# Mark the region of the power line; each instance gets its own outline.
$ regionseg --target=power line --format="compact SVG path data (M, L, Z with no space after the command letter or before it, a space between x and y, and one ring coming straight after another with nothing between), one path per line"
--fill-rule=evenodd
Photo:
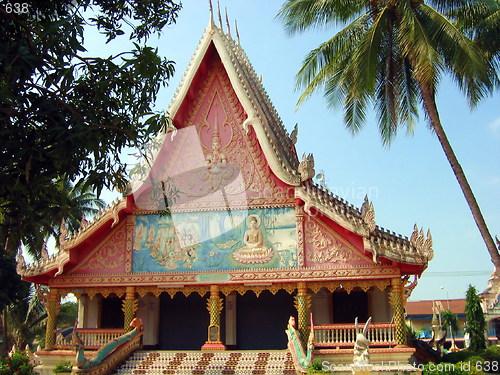
M424 271L423 276L430 277L452 277L473 276L482 276L491 275L491 271L440 271L442 272L437 271L435 272L425 272Z

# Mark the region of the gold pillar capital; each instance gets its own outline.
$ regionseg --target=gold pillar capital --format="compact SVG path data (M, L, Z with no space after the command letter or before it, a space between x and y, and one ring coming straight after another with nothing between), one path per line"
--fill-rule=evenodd
M307 283L302 281L301 281L297 283L297 290L299 294L303 295L307 294Z
M392 278L391 281L391 285L393 288L393 290L402 291L403 289L402 282L400 278Z
M220 289L219 285L211 285L210 288L210 298L219 298L219 295Z
M135 291L135 286L127 286L126 289L126 293L125 298L128 299L134 299L135 297L136 289Z

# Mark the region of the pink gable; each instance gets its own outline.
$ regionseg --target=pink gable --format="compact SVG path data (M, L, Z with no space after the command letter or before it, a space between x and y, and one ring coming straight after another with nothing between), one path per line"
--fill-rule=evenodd
M175 117L174 122L178 130L174 136L167 134L149 177L153 183L149 182L150 189L142 189L133 195L139 209L163 209L161 191L166 192L169 207L174 210L243 208L273 205L293 204L293 189L287 189L287 185L274 176L267 164L254 130L250 126L248 135L242 125L247 116L235 93L226 71L214 48L205 58L203 66L198 72L183 103ZM191 98L190 92L197 93Z

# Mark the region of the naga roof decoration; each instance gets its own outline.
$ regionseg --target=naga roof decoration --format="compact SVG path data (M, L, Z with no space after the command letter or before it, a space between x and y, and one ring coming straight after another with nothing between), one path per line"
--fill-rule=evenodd
M364 257L370 253L374 263L389 265L397 263L410 266L415 265L419 271L409 271L419 273L424 269L433 256L431 231L426 234L415 225L410 239L389 231L376 225L374 207L367 197L359 209L318 185L313 184L312 179L314 175L314 156L304 154L299 162L295 147L298 127L289 135L268 96L262 84L240 45L221 29L215 26L212 18L201 40L168 111L174 122L208 50L213 46L218 54L237 97L245 111L246 119L240 125L247 133L252 125L269 167L276 177L294 189L297 202L304 205L305 213L312 216L319 216L320 220L330 220L358 236L364 250ZM100 212L91 223L83 217L80 228L76 233L68 233L65 224L61 224L61 235L59 239L59 252L52 256L44 255L39 263L27 265L20 251L17 257L18 263L17 272L25 278L43 274L53 277L60 275L67 263L77 261L73 259L72 251L89 243L95 246L103 235L116 225L125 215L133 213L134 198L132 194L138 190L144 182L145 173L141 172L136 175L123 199L116 201L105 210ZM151 159L155 160L168 133L162 133L152 142L157 146L147 150ZM175 137L177 129L171 127L167 132L171 131L171 137Z

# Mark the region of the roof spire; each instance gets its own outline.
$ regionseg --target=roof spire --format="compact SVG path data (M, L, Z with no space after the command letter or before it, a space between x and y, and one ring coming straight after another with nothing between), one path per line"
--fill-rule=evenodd
M218 11L219 28L222 30L223 29L222 24L222 18L220 10L220 5L219 1L217 1Z
M214 20L213 17L213 11L212 0L209 0L209 4L210 20L210 26L211 28L215 26Z
M239 46L240 44L240 38L239 34L238 27L236 19L235 20L235 28L236 36L238 44Z
M228 32L227 33L229 37L231 37L230 26L228 17L227 8L226 6L225 9L225 15L227 28Z

